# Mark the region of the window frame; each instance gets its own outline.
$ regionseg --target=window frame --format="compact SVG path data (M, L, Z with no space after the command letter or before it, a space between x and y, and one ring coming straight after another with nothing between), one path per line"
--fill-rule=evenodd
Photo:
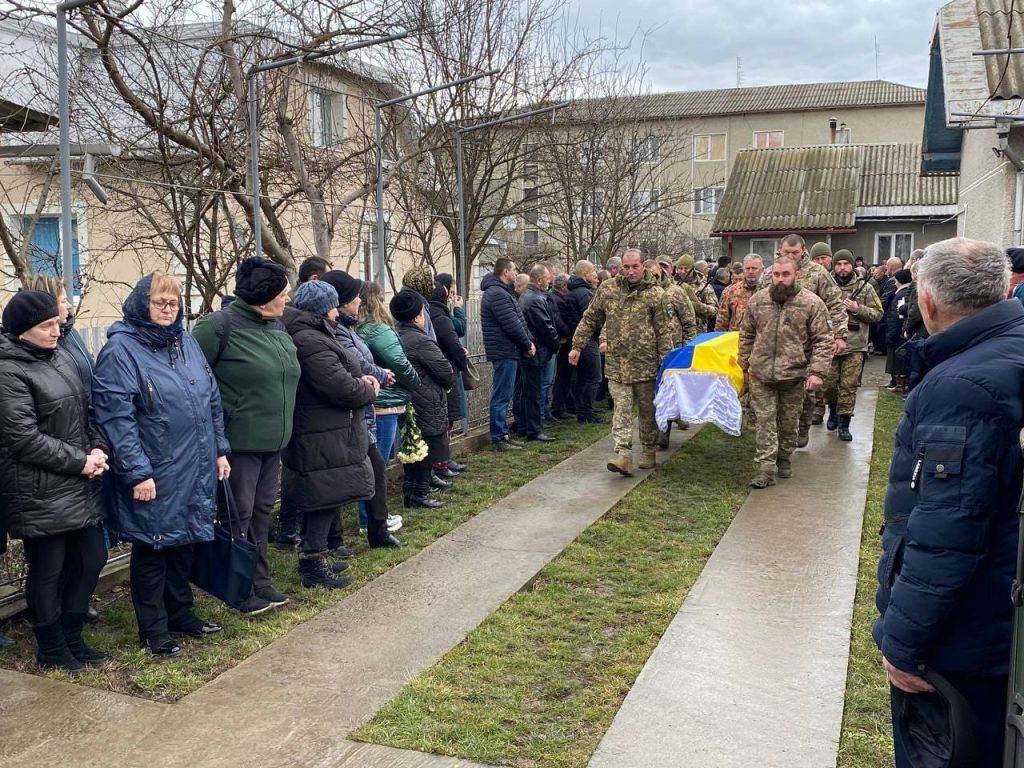
M630 195L630 211L636 215L651 214L655 213L659 210L660 194L660 188L637 189ZM637 196L647 194L646 202L640 205Z
M750 253L759 253L766 268L774 262L775 256L781 244L781 238L750 238ZM770 242L772 245L769 253L765 254L760 252L755 249L755 243L759 242Z
M337 147L344 143L348 134L347 92L333 89L318 85L311 85L309 92L309 124L310 144L315 147L325 149ZM328 104L331 108L328 114L324 114L324 104ZM330 127L330 136L324 132ZM336 106L339 110L339 115L335 115Z
M910 237L910 246L907 253L907 257L913 252L915 244L914 232L900 231L885 231L883 232L876 232L874 236L874 263L879 264L883 263L889 258L896 255L896 237ZM891 243L890 252L884 257L880 255L879 246L879 242L882 237L887 237L891 238ZM901 257L905 263L906 258Z
M757 149L762 149L781 148L785 146L785 131L782 129L772 129L768 130L754 130L752 133L752 148ZM757 143L758 136L769 136L779 134L780 138L780 142L777 147L773 147L770 143L763 147L759 147Z
M693 139L693 161L700 163L725 162L728 157L728 134L724 132L694 134ZM719 158L711 157L713 146L712 138L722 136L722 156ZM708 153L709 157L703 158L698 155L697 146L697 142L701 139L708 139Z
M725 191L725 186L711 186L707 187L693 187L693 215L716 215ZM702 206L707 202L703 193L709 190L717 191L717 195L713 195L712 206L712 210L702 210L697 206Z
M632 142L632 151L633 157L638 163L652 165L661 162L661 136L657 134L652 133L642 137L633 137Z
M540 244L540 228L523 229L523 241L524 247L538 247ZM528 242L528 238L531 236L536 241L532 243Z

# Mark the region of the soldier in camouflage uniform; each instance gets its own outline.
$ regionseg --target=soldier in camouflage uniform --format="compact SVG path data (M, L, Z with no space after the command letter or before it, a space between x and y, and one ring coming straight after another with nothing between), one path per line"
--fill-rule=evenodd
M832 358L834 341L827 308L817 295L796 285L796 265L792 257L780 255L772 266L772 287L757 292L749 302L740 329L739 364L744 373L755 417L757 473L749 484L754 488L764 488L775 484L776 477L787 478L792 475L791 456L797 445L797 431L805 392L812 392L821 388Z
M867 354L869 326L882 318L882 307L880 299L870 283L858 278L854 271L854 258L851 252L845 249L836 252L834 259L834 276L844 299L844 307L848 315L848 332L845 349L834 357L824 388L824 399L828 402L830 411L827 427L830 431L838 429L839 440L851 441L852 437L849 428Z
M685 345L698 335L698 328L693 304L683 287L676 283L673 278L674 264L670 256L661 256L655 261L658 268L656 274L660 275L660 284L674 310L674 315L678 325L678 334L674 348Z
M706 329L710 320L714 319L717 313L718 305L718 300L713 288L694 268L696 262L691 254L684 254L675 262L675 279L685 290L693 305L698 329L702 331Z
M657 276L644 268L640 250L632 249L624 252L620 275L601 284L580 322L573 337L569 361L573 366L578 363L581 351L599 329L606 346L606 373L614 403L612 430L616 455L607 465L609 470L627 476L633 475L632 452L632 427L634 402L639 412L639 424L642 455L638 466L642 469L656 466L656 445L658 430L655 419L654 388L657 373L664 358L674 347L679 331L673 304L668 300Z
M847 333L847 315L842 303L842 295L829 273L809 257L803 237L795 234L789 234L781 242L778 255L786 255L797 260L797 285L813 293L823 300L828 310L835 340L835 353L840 352L844 346ZM809 431L818 397L817 393L809 393L806 398L800 420L798 436L798 447L805 447L809 441ZM762 285L766 282L763 278Z
M740 281L734 282L725 289L720 298L714 331L735 331L739 330L742 318L750 299L758 289L760 280L764 271L763 259L757 253L751 253L743 259L743 275Z

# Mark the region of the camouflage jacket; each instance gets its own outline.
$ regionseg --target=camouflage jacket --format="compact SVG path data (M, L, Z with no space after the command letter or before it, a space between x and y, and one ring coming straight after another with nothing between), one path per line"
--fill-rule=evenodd
M688 279L681 279L679 283L687 293L693 305L696 319L699 326L706 327L707 320L714 317L718 308L718 299L712 286L701 277L699 273L693 271Z
M834 337L845 340L847 333L847 314L842 305L843 297L830 273L806 255L798 266L796 284L816 295L826 304ZM771 287L771 269L766 269L761 281L761 288Z
M715 326L715 331L738 331L745 311L750 299L757 290L757 286L749 287L744 279L727 287L720 297Z
M667 298L656 277L648 271L641 282L634 286L629 285L624 275L605 281L600 285L573 335L572 348L580 351L599 329L606 344L606 374L608 379L621 383L633 383L655 379L660 365L667 353L672 350L679 335L679 327L672 304Z
M880 320L882 316L882 307L880 299L871 284L855 277L846 286L837 283L843 299L851 298L859 304L857 312L847 312L848 320L848 332L846 340L847 346L842 354L866 351L868 345L869 325Z
M802 289L782 306L772 300L768 288L756 292L749 302L740 327L739 366L755 379L767 383L801 380L813 373L824 380L830 368L834 347L834 338L829 323L829 315L824 303L810 291Z
M677 334L673 348L685 345L698 335L694 306L683 287L677 284L670 278L665 277L660 281L673 312L678 325Z

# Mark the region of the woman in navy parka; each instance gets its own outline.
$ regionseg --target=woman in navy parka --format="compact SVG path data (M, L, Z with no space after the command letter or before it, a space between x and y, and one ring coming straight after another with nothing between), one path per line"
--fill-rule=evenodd
M197 618L189 578L194 543L213 540L218 477L226 477L230 470L226 456L231 450L225 436L219 389L197 341L183 329L180 285L174 277L155 273L143 277L123 304L124 318L108 330L108 341L97 359L92 397L97 424L113 449L113 473L110 527L118 538L132 542L130 585L141 641L154 655L176 655L180 650L171 633L200 636L220 631L219 625Z

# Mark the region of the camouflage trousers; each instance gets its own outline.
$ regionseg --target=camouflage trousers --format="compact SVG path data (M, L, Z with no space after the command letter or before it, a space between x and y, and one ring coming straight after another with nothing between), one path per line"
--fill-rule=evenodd
M639 414L639 431L642 450L649 452L655 451L658 438L658 429L655 419L655 408L654 404L655 386L654 380L631 383L622 383L608 379L608 385L613 401L612 433L616 455L631 455L634 404Z
M787 382L763 383L750 376L749 383L749 401L756 420L754 424L756 444L755 460L761 469L775 472L778 456L790 456L796 448L800 416L804 400L804 380Z
M834 357L823 389L826 402L831 403L837 403L837 414L842 415L853 415L857 392L860 386L866 355L862 351Z
M816 392L805 392L802 406L799 418L799 434L808 434L814 413L824 413L824 399L820 390Z

